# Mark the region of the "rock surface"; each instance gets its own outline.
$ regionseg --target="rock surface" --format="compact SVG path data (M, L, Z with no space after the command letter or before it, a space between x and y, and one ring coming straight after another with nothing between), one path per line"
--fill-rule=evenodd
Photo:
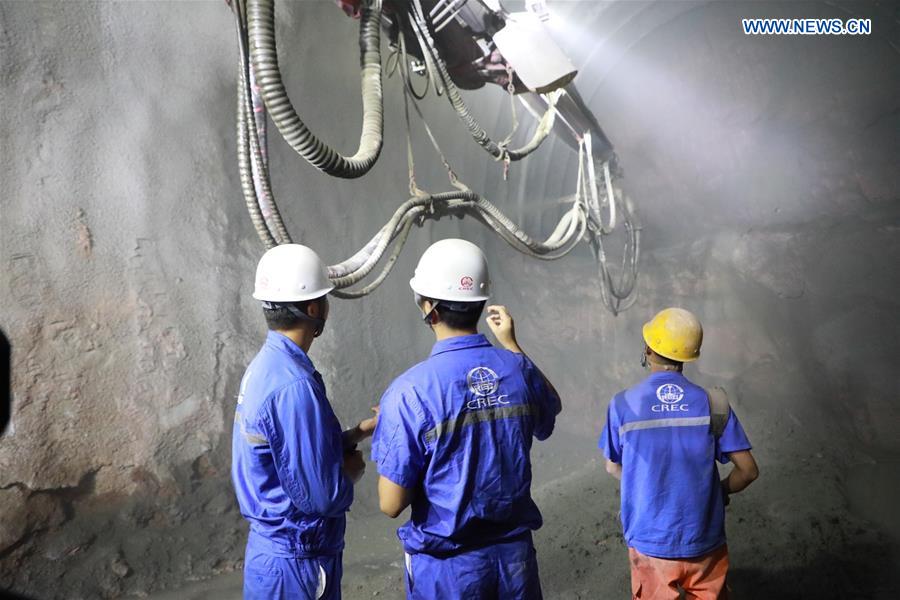
M363 301L334 301L328 329L312 349L339 417L347 424L364 416L393 377L427 354L432 341L417 319L406 282L421 251L437 238L460 235L483 245L492 261L496 299L513 310L523 346L557 384L566 401L556 440L535 449L536 494L547 521L537 540L548 598L616 598L627 589L627 564L616 519L617 489L601 472L594 447L611 394L641 378L639 327L657 309L676 303L699 313L707 330L703 358L688 376L727 388L754 444L764 475L730 511L736 582L747 598L898 597L897 456L900 286L900 110L900 36L886 5L854 1L852 12L876 19L876 33L866 37L752 37L739 34L740 17L847 17L832 4L619 2L554 4L582 94L617 147L627 190L642 210L644 250L637 303L616 319L601 309L596 267L586 247L556 264L526 260L470 219L417 227L385 286ZM230 13L224 3L7 2L0 4L0 182L0 324L14 343L14 419L0 443L0 585L41 598L114 598L174 589L172 597L193 597L184 582L225 574L195 591L200 598L235 592L246 533L229 485L231 419L240 376L264 336L264 324L250 295L256 261L261 251L240 196L234 145L235 42ZM359 181L333 181L302 163L274 133L270 143L274 186L291 233L334 264L358 249L407 195L405 143L397 81L386 81L386 149L372 174ZM356 25L329 2L278 3L279 47L292 100L313 130L347 154L356 146L360 111ZM442 98L423 104L458 175L541 238L562 209L552 202L575 191L576 156L553 139L503 181L502 167L479 152ZM380 519L369 480L359 491L347 538L345 598L399 597L399 561L392 523ZM497 136L511 128L507 97L492 89L471 93L473 111ZM446 188L444 168L416 132L417 182L433 192ZM534 125L522 114L521 140Z

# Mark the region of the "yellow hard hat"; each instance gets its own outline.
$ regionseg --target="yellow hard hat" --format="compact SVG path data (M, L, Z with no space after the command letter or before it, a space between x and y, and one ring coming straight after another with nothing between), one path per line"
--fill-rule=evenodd
M701 323L694 314L684 309L678 308L666 308L658 313L652 320L643 326L643 337L645 342L656 354L678 362L689 362L699 358L703 335Z

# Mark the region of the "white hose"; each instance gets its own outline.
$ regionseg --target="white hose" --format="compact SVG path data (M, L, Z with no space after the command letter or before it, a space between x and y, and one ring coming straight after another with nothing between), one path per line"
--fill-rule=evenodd
M583 238L590 243L598 260L603 305L615 314L633 304L639 258L640 228L631 198L624 196L626 242L618 284L612 279L601 238L615 229L617 220L615 195L608 160L602 164L609 206L609 222L603 224L589 131L584 135L579 146L579 165L576 189L571 208L564 213L550 235L542 242L531 237L494 205L459 182L425 122L426 131L450 174L455 191L429 195L416 188L418 194L401 204L389 219L363 247L346 260L328 267L328 275L335 285L334 295L343 298L360 298L372 292L384 281L395 265L414 224L451 215L469 215L481 222L519 252L543 260L555 260L569 254ZM239 154L242 185L250 214L258 233L266 246L291 241L281 221L269 181L264 143L265 133L255 119L252 81L257 70L250 60L245 42L247 38L240 2L236 6L242 64L239 81L238 122ZM548 135L553 123L559 91L545 98L548 105L531 143L519 151L509 151L502 147L503 155L515 159L516 155L529 153ZM442 80L442 62L427 42L422 44L424 56L436 88ZM347 289L366 278L387 255L385 263L378 275L361 289ZM271 35L271 53L274 57L274 31L270 15L263 19L254 16L272 29L260 35ZM421 15L421 7L415 2L422 29L415 32L422 37L430 37ZM251 0L252 6L271 9L271 0ZM457 95L451 81L446 77L448 95ZM369 167L354 164L352 177ZM405 89L408 84L405 69L401 69ZM400 60L406 60L404 48ZM413 101L418 115L424 119ZM376 36L369 30L368 38ZM376 11L381 2L375 1Z
M603 233L611 233L616 227L617 222L616 221L616 199L613 188L609 165L609 161L607 159L603 164L605 184L606 183L607 198L609 205L609 221L603 229Z

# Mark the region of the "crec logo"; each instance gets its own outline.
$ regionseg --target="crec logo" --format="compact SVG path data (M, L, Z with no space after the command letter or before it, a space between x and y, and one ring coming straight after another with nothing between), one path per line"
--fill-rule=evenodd
M463 276L460 280L460 288L464 290L469 290L473 289L474 285L474 279L469 276Z
M467 381L470 391L477 396L482 397L490 396L496 392L499 386L499 378L493 370L487 367L480 366L470 370L467 375Z
M675 384L665 384L657 388L656 395L659 400L667 404L672 404L680 402L684 396L684 389Z
M684 398L685 393L683 388L675 384L663 384L657 388L656 393L657 398L663 403L651 407L652 412L688 412L688 404L679 404Z
M474 395L466 404L466 408L472 411L499 407L510 404L507 394L495 395L499 388L500 381L498 375L492 369L482 366L471 369L467 375L467 383L470 390Z

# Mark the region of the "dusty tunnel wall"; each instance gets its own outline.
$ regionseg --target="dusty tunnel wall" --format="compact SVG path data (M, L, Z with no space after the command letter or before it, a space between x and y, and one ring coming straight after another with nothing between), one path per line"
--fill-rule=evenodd
M847 16L839 7L808 3L622 3L558 4L582 93L617 147L628 191L641 208L645 242L637 304L617 319L601 310L596 268L585 247L559 263L541 263L521 257L471 221L444 221L415 230L391 278L362 302L335 301L327 332L312 349L339 417L347 423L365 414L392 377L425 356L432 342L417 318L406 282L419 253L434 239L459 234L483 245L493 262L496 301L507 303L517 317L522 345L560 386L566 405L555 442L535 451L538 486L554 483L568 498L542 493L547 525L537 539L550 597L590 597L592 574L565 550L563 520L595 506L615 530L616 487L603 477L594 447L609 396L640 378L638 326L657 308L678 303L699 313L707 329L704 358L688 376L726 386L756 448L764 476L731 512L734 555L768 573L756 552L785 568L805 566L807 579L826 589L871 573L858 570L818 577L845 556L879 554L895 565L898 525L891 506L898 458L898 273L900 218L900 59L889 9L866 3L849 3L855 13L887 15L870 38L748 38L736 32L741 16ZM0 2L0 132L2 143L0 218L0 323L14 343L14 421L0 443L0 585L45 598L113 596L152 590L239 567L245 532L228 483L231 426L237 382L265 332L251 293L253 268L261 250L240 198L234 147L235 50L233 24L224 2L113 3ZM273 135L271 147L275 190L292 233L334 264L360 247L406 195L405 142L397 81L388 81L386 150L370 177L355 181L333 181L302 163ZM356 27L331 2L279 3L279 46L290 92L308 124L346 153L356 144L360 111ZM478 152L442 98L424 106L460 176L534 231L547 234L560 209L555 200L574 191L576 156L554 139L503 183L500 166ZM508 103L498 89L472 93L474 110L499 136L510 129ZM446 189L442 167L418 129L415 139L418 180L428 190ZM373 478L359 490L351 524L374 518ZM590 505L568 505L590 490Z

